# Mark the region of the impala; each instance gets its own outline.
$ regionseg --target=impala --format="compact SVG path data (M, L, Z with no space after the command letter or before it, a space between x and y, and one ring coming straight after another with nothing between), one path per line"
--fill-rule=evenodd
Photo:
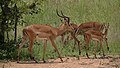
M78 26L78 28L75 33L77 35L84 35L85 32L89 30L95 30L101 32L103 32L105 25L105 23L102 24L97 22L85 22L87 23L83 23ZM108 43L106 42L107 49L109 50ZM106 34L107 36L107 33Z
M85 46L86 50L86 54L89 59L89 57L87 51L88 48L87 47L89 47L89 44L91 40L97 41L96 42L96 48L94 48L94 49L95 53L94 51L95 58L97 58L96 55L96 49L98 45L98 42L100 42L100 46L102 50L103 54L103 56L105 56L102 43L103 43L103 40L105 40L107 45L107 38L106 36L108 32L109 24L106 24L105 27L104 32L102 32L95 30L89 30L84 33L84 40L86 44L86 47ZM108 49L108 46L107 47Z
M65 33L61 35L61 39L64 44L65 46L66 44L69 40L73 40L74 39L73 35L75 31L76 29L77 31L78 26L76 24L72 23L69 24L75 29L73 31L69 32L65 32ZM66 34L68 34L66 38L67 39L64 39ZM75 43L76 45L76 40Z
M62 42L64 42L64 36L69 33L70 33L70 35L75 41L76 44L77 41L79 49L80 47L79 48L80 41L75 37L75 33L73 33L77 30L78 26L76 24L72 23L71 23L70 22L70 18L64 15L63 14L61 11L62 16L58 14L58 11L56 10L58 16L62 18L65 17L64 20L66 22L70 23L70 24L72 26L69 26L73 28L73 30L71 31L67 31L62 34L61 35L62 39L61 37ZM80 48L79 50L79 56L81 53ZM75 46L75 44L73 45ZM60 25L60 27L61 27L61 26ZM66 41L66 40L65 39L65 41Z
M19 62L19 57L21 49L25 43L28 37L29 41L29 46L30 58L34 60L36 62L37 62L33 56L33 53L32 52L34 40L37 38L35 37L38 37L44 41L44 46L43 50L44 48L43 55L43 59L42 57L43 62L45 62L44 57L46 49L47 41L48 39L50 41L52 45L55 49L58 54L59 57L62 62L63 62L63 61L60 54L59 50L58 50L56 45L55 42L54 42L57 37L63 34L67 31L73 31L73 27L72 27L67 19L68 19L68 18L62 15L61 17L65 20L64 23L65 24L63 24L58 28L56 28L46 24L33 24L28 26L23 29L23 35L22 42L19 46L18 52L18 56L16 57L18 57L18 61L16 62ZM57 11L57 15L60 15L58 13Z
M104 28L105 24L103 22L103 24L96 22L85 22L87 23L83 23L79 25L77 30L76 31L77 34L84 34L84 32L86 32L88 30L96 30L102 32Z

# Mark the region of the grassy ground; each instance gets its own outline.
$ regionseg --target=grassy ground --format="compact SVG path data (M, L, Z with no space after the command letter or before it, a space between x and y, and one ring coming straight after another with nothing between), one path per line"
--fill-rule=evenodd
M109 36L108 34L109 41L115 41L113 42L120 40L120 35L119 37L120 32L119 29L120 29L119 25L120 27L119 21L120 23L120 14L119 16L120 12L120 1L118 0L64 0L66 1L62 0L48 0L44 2L42 6L42 12L38 14L32 15L25 15L24 18L28 25L29 24L37 23L44 24L49 24L54 26L57 27L61 24L60 18L58 17L56 13L56 9L58 9L60 11L62 10L64 14L70 17L70 21L74 23L79 24L81 23L93 21L101 23L110 23Z
M108 39L110 50L109 52L107 51L105 45L104 47L106 54L119 55L120 55L120 45L119 47L120 41L120 23L119 25L120 19L120 0L47 0L43 3L42 8L42 12L38 14L32 15L28 15L24 16L25 21L29 23L26 24L40 23L38 24L49 24L55 26L53 27L58 27L61 23L60 24L60 19L57 15L56 13L56 9L61 10L62 10L64 14L70 17L70 21L74 23L79 24L81 23L93 21L103 23L110 23L110 27L108 35ZM62 57L67 56L71 56L75 55L78 56L78 52L77 48L74 52L72 52L73 42L69 42L63 49L62 46L63 44L59 43L60 39L58 38L56 41L56 43L62 55ZM53 49L49 43L48 41L46 56L46 59L51 58L57 58L57 53L55 53ZM35 43L34 50L34 54L38 59L42 58L43 46L41 42L40 46L37 46ZM29 56L26 48L23 48L22 51L21 57L24 59L29 58L25 56ZM92 56L93 48L94 44L90 44L91 47L89 51ZM82 51L82 56L86 55L85 54L84 47ZM40 48L40 52L38 54L38 48Z
M77 57L79 56L79 52L77 46L76 47L76 48L73 53L73 50L72 52L73 46L74 45L72 41L69 41L69 43L63 47L63 43L62 45L59 41L61 40L57 40L56 43L57 46L59 50L61 55L63 56L61 57L69 57L67 56L72 57L74 56ZM104 49L106 57L107 56L111 55L115 56L117 56L115 55L120 56L120 49L119 51L120 45L119 47L120 42L115 42L117 43L110 43L109 46L110 50L108 51L104 43ZM38 60L42 60L43 50L43 45L41 41L40 45L35 44L33 49L33 53L36 59ZM47 49L46 52L45 59L53 59L58 58L58 54L54 51L54 49L50 43L48 41L47 45ZM22 51L21 56L23 60L30 60L30 56L28 51L28 47L27 49L26 47L22 49ZM88 51L89 55L90 56L93 56L94 54L93 55L94 51L94 45L95 47L94 43L91 43ZM85 45L81 46L81 52L82 52L80 56L86 56L85 50L83 46ZM102 55L102 52L100 50L100 46L98 46L97 51L97 55L101 55L99 53L101 52ZM91 57L92 58L94 57Z

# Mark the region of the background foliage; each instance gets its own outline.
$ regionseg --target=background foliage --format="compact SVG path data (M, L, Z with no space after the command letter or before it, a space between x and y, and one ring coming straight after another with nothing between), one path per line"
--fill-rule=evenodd
M37 14L40 10L41 9L36 6L39 5L40 5L42 1L42 0L38 2L37 0L31 1L15 0L7 0L3 1L5 0L0 0L0 8L1 6L0 11L0 39L1 37L0 42L0 52L1 50L0 57L1 59L8 58L12 59L15 58L16 54L15 54L17 47L16 49L17 41L17 26L22 24L25 23L26 23L23 18L23 15L28 15Z
M49 24L55 27L58 27L61 23L60 19L56 14L56 9L60 10L58 11L62 10L65 15L69 16L72 23L80 24L83 23L92 21L102 23L108 23L110 24L110 28L108 34L108 40L110 49L109 53L107 50L105 54L120 55L120 49L119 51L120 45L119 47L120 41L120 23L119 25L120 19L120 1L118 0L37 0L39 1L31 0L12 0L10 1L14 3L11 3L9 7L14 7L15 2L17 6L20 13L20 15L18 23L21 23L19 24L18 25L18 29L17 33L18 33L17 37L17 41L20 42L22 35L22 30L24 26L28 25L37 23L40 24ZM59 43L60 39L58 38L56 41L58 47L63 57L66 56L71 56L78 55L78 50L76 49L73 53L72 51L73 43L71 40L63 49L62 46L63 44ZM36 58L41 59L42 54L43 50L42 42L40 40L40 46L37 46L37 44L35 44L34 49L34 54ZM51 46L48 41L48 45L46 54L46 58L55 58L57 57L56 54ZM27 48L25 47L22 49L21 58L25 60L25 59L29 59L29 53ZM14 37L13 33L14 31L14 30L10 30L9 33L10 39L13 39ZM91 46L90 50L89 51L91 55L93 50L94 45L94 41L93 43L92 41L90 46ZM16 54L16 47L15 49L14 47L15 51L12 55L10 54L10 56L11 56L15 58ZM5 52L5 50L2 50L1 53L1 55L6 55L6 53L8 53L10 52ZM82 54L84 57L85 53L84 50L83 48ZM19 25L23 23L25 23L23 27ZM35 3L35 6L31 8L31 5L34 5ZM39 54L38 52L38 48L40 48ZM15 45L11 45L12 48ZM106 50L106 47L103 48ZM27 46L28 44L24 45ZM1 22L2 20L2 19L0 20ZM6 35L5 38L7 38ZM81 39L81 37L78 38ZM8 45L7 43L6 46ZM98 51L99 53L99 48ZM10 26L12 26L11 24ZM14 27L12 28L14 29ZM4 52L5 54L3 54Z

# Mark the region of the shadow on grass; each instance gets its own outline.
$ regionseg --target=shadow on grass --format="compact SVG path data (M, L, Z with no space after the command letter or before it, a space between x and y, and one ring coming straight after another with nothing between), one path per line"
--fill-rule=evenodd
M63 63L65 62L57 61L59 62L55 61L46 61L45 63L41 61L38 61L37 63L34 61L21 61L17 64L50 64L59 63Z

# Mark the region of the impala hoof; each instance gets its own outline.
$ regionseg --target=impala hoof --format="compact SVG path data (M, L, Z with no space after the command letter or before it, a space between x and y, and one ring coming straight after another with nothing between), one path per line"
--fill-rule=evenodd
M35 63L38 63L38 61L35 61Z
M79 51L79 55L81 55L81 51Z
M42 58L44 64L45 63L47 62L43 59Z
M96 59L97 59L96 55L95 58Z
M16 62L19 63L19 61Z
M44 63L46 63L45 59L43 62Z
M61 62L63 63L64 62L61 58Z
M72 52L74 52L74 49L72 49Z
M89 59L90 59L90 57L86 57Z
M109 47L107 47L108 52L109 51Z

